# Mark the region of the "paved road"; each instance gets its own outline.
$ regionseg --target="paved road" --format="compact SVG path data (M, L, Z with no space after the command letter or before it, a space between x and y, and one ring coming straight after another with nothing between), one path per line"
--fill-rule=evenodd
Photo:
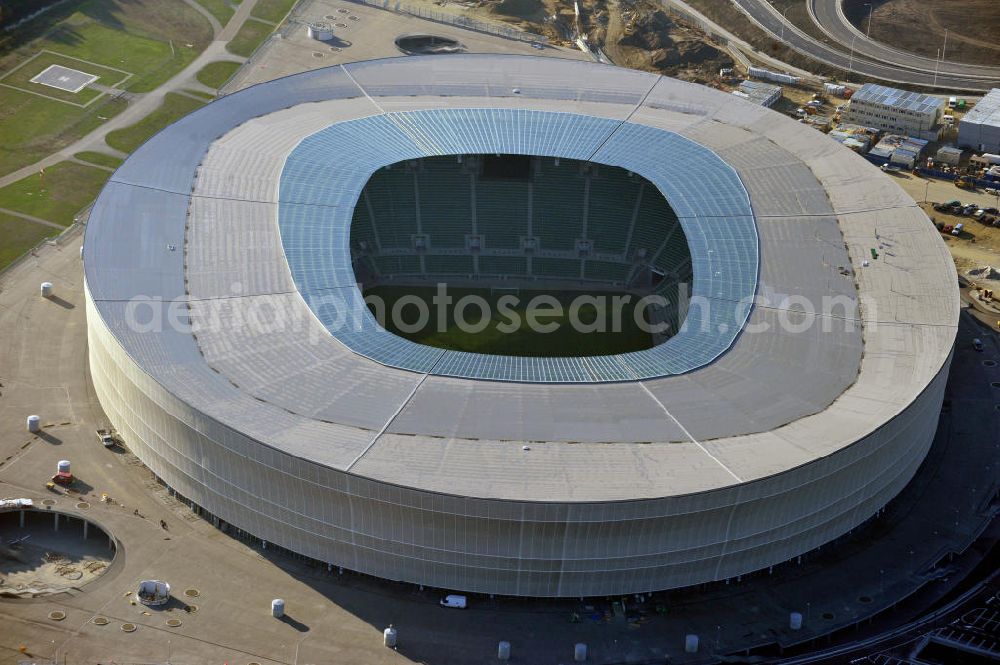
M856 49L860 40L856 34L844 39L845 43L838 43L832 38L828 42L822 42L805 33L786 19L766 0L730 0L776 39L782 40L792 48L826 64L888 82L941 88L958 91L981 91L1000 86L1000 74L983 78L977 69L969 73L967 66L954 63L942 62L936 75L933 66L929 69L912 63L903 65L892 62L880 62ZM807 0L811 3L834 2L838 0ZM852 42L856 52L851 53ZM907 58L920 58L907 54Z
M812 20L836 43L847 45L854 41L855 53L876 61L895 64L900 67L925 72L938 68L939 75L958 76L977 76L1000 83L1000 66L991 66L967 64L944 60L939 63L933 58L911 53L870 39L849 21L843 11L844 0L807 0Z

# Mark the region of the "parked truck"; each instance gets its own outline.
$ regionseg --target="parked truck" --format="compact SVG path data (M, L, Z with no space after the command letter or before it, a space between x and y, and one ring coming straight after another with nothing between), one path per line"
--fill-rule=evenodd
M103 446L106 448L113 448L116 444L113 430L103 429L96 430L98 438Z

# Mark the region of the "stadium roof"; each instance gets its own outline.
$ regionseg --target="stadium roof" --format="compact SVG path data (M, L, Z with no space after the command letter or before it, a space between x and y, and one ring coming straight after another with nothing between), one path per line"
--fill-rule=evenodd
M451 55L386 59L321 69L255 86L210 103L149 140L113 175L92 210L83 252L90 316L99 316L135 365L136 383L155 381L177 399L171 408L215 420L263 444L240 454L261 455L271 448L349 473L352 482L372 481L448 494L545 502L621 500L689 494L764 478L824 458L877 431L925 390L947 361L954 343L959 304L950 255L925 215L902 189L863 159L815 131L769 110L705 87L606 65L521 56ZM452 127L471 137L473 125L453 120L462 116L492 123L508 108L605 120L701 146L737 171L753 208L759 246L758 302L732 346L712 362L686 374L607 384L533 384L464 379L384 366L351 351L314 317L295 284L276 221L285 203L279 182L288 157L306 139L339 124L400 114L410 121L426 109L449 109ZM642 174L675 156L643 150ZM804 308L847 297L849 304L811 316ZM684 203L665 190L679 214Z
M281 177L278 217L282 242L296 288L332 335L356 352L379 363L417 372L467 378L527 382L599 382L631 380L686 373L715 359L730 347L746 321L749 306L735 320L734 305L751 302L756 291L758 264L757 234L748 196L734 169L708 149L673 132L607 118L532 110L530 109L438 109L393 113L334 124L304 139L287 157ZM694 272L692 299L709 305L692 307L686 325L674 337L650 349L618 355L549 358L502 356L431 348L385 332L362 301L351 266L350 233L354 206L371 173L387 165L426 156L464 153L538 155L590 161L626 168L650 180L673 205L688 240Z

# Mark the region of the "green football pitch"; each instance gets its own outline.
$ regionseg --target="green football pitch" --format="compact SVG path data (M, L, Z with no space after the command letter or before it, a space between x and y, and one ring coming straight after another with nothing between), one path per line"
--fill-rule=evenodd
M514 356L578 357L616 354L652 348L653 337L636 322L637 296L623 293L596 293L495 288L489 289L447 288L450 303L437 298L438 288L427 286L378 286L365 290L364 295L369 308L387 330L414 342L451 350Z

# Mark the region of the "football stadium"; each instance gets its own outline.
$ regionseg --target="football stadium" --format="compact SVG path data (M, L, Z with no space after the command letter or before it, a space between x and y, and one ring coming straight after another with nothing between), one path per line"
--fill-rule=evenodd
M729 94L661 76L594 63L525 55L403 56L315 70L256 85L219 99L163 130L133 154L108 182L90 214L84 247L90 370L100 403L128 446L167 486L221 528L338 568L443 589L516 596L569 597L638 593L726 580L788 562L838 538L876 515L914 476L934 438L957 331L959 299L953 262L929 219L891 179L816 130ZM539 331L517 324L506 337L486 311L478 329L455 331L473 296L489 310L506 298L546 302L545 312L582 297L591 325L610 310L599 304L618 297L628 326L613 332ZM421 316L446 287L458 302ZM530 319L540 309L516 305L506 315Z

